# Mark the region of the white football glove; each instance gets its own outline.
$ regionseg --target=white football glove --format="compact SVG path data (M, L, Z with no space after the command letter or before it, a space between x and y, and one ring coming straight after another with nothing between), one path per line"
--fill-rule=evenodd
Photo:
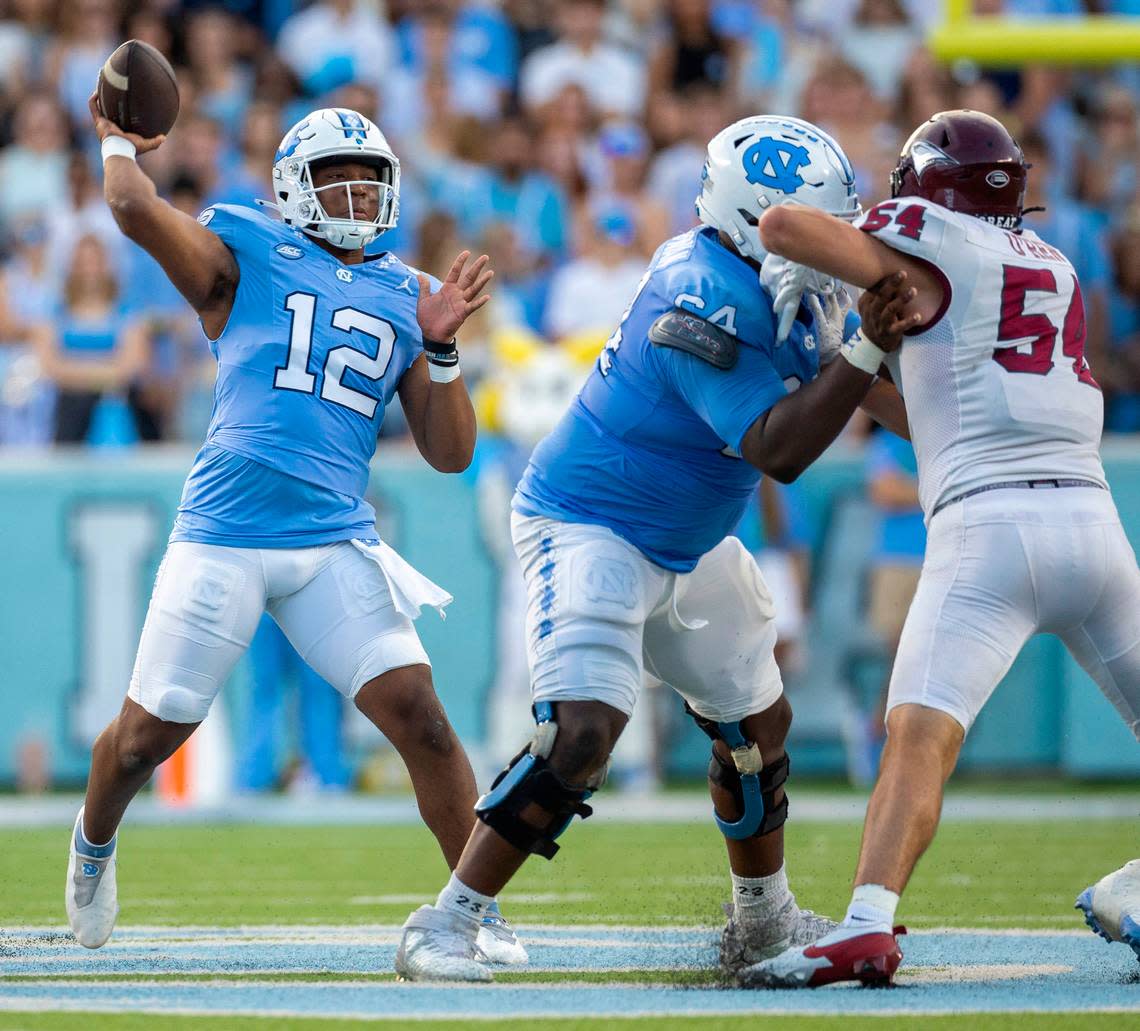
M846 317L852 306L850 297L845 288L841 286L820 299L816 294L808 294L805 302L812 313L820 366L826 365L838 357L844 343L844 333Z
M802 298L805 293L829 295L837 288L834 279L806 266L791 261L779 255L768 254L761 263L760 282L773 298L773 307L778 321L776 345L784 344L789 335Z

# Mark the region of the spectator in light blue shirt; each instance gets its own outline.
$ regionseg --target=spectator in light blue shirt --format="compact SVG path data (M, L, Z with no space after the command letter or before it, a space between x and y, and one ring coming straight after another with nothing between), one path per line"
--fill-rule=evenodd
M414 13L402 20L397 28L401 65L422 73L425 65L425 23L429 18L449 22L448 59L453 72L459 74L468 71L475 71L490 78L500 90L509 92L514 87L518 69L518 44L512 23L491 3L463 2L437 0L436 3L414 4Z
M448 111L453 115L471 116L481 121L490 121L499 118L511 85L474 61L458 59L456 51L460 41L460 25L446 5L434 4L417 11L414 19L405 20L405 25L411 23L416 47L408 63L391 69L380 92L383 99L382 130L399 140L411 135L425 118L429 102L427 84L434 80L446 81Z
M34 343L43 373L56 384L55 439L57 443L130 443L137 439L156 440L160 434L157 418L132 388L149 360L149 340L140 319L128 320L117 282L104 247L97 236L87 234L76 243L62 291L62 299L52 324L35 336Z
M460 220L465 233L478 236L490 222L500 221L512 224L524 248L551 258L561 255L568 243L568 215L566 202L558 186L548 177L533 168L534 136L522 118L506 118L487 130L489 144L488 165L477 172L464 196Z
M1140 432L1140 259L1140 201L1130 210L1110 242L1113 275L1109 295L1109 336L1110 346L1104 371L1092 369L1106 390L1106 429L1118 432Z
M878 543L872 560L869 589L869 621L894 655L908 610L917 587L926 545L926 533L918 497L917 462L910 443L885 430L875 433L868 446L866 471L869 497L880 515Z
M238 39L238 27L233 17L221 8L208 9L193 14L188 20L186 28L186 48L190 76L196 92L196 107L223 125L229 135L234 138L239 134L252 93L252 72L235 58Z

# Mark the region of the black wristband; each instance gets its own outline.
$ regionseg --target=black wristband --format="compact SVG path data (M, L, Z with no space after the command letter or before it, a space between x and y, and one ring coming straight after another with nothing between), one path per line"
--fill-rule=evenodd
M431 364L443 367L452 367L457 365L459 360L455 338L445 343L429 340L425 338L423 342L424 353Z

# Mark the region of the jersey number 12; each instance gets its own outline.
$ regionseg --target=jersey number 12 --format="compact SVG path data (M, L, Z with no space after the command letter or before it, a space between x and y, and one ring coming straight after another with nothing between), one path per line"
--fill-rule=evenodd
M345 372L351 370L374 383L383 378L392 359L396 337L395 331L387 321L353 308L339 308L332 314L331 328L347 333L355 330L377 341L377 351L374 357L347 345L331 348L325 358L320 395L323 399L355 411L369 419L373 418L378 404L378 399L346 386L342 382ZM284 306L292 315L289 349L286 365L277 368L274 378L275 388L310 394L315 393L316 377L308 370L312 341L317 297L312 294L295 291L286 297Z

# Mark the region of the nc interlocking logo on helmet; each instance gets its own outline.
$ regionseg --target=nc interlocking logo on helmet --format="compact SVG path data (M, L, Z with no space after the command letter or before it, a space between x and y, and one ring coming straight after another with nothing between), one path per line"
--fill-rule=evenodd
M751 145L743 154L746 181L752 184L758 184L789 194L793 193L804 184L804 179L798 174L798 170L812 161L805 147L770 137L766 137Z
M276 154L273 167L274 204L286 223L312 236L321 237L336 247L351 250L362 248L383 232L394 227L398 222L400 164L380 130L370 121L357 112L346 109L330 108L315 111L294 125L285 135ZM335 158L376 168L378 180L349 180L318 188L313 183L313 165ZM363 185L379 192L376 216L370 219L356 218L353 209L353 188ZM346 191L348 217L330 217L322 201L322 195L341 190Z
M761 262L765 254L756 228L760 217L767 208L790 200L818 208L850 220L860 213L853 168L837 142L816 126L797 118L777 116L752 116L732 124L710 140L696 204L698 217L705 224L726 233L740 253Z

